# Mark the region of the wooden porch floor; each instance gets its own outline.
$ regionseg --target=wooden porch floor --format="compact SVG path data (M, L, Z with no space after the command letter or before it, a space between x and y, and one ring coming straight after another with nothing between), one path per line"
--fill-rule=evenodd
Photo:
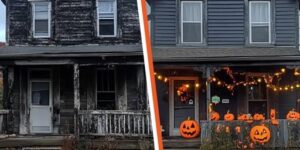
M0 139L0 149L11 148L33 147L62 147L66 136L60 136L56 135L52 136L44 136L40 135L40 136L36 135L26 136L19 136L19 135L15 137L11 137ZM121 138L116 138L112 141L113 145L117 145L115 149L121 149L119 150L126 149L138 150L140 149L144 146L142 142L150 140L149 139L140 140L142 139L137 137L124 138L120 137ZM95 147L100 146L104 144L107 144L107 141L103 139L105 138L103 137L99 137L95 138L95 137L90 136L86 138L81 136L81 141L86 140L87 138L92 139L93 145ZM150 143L152 144L152 140L149 141L151 141Z

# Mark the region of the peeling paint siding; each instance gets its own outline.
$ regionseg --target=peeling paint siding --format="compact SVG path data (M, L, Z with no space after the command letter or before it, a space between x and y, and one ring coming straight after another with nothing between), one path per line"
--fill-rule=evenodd
M52 1L51 24L51 38L33 38L32 33L32 15L30 3L26 0L9 0L9 9L8 16L10 24L9 25L9 45L67 45L90 44L109 44L132 43L140 43L140 32L138 16L137 5L136 1L128 0L118 0L117 7L118 5L117 30L117 37L111 38L101 38L97 37L96 14L96 0L60 0Z

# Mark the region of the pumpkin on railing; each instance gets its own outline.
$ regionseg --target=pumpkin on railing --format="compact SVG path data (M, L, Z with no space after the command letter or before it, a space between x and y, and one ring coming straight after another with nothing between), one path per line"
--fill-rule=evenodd
M218 121L220 118L220 116L218 112L212 111L210 114L210 119L213 121Z
M287 120L291 121L295 121L300 119L300 113L296 112L293 108L293 110L289 111L286 117Z
M233 121L235 118L233 114L229 112L229 109L226 114L224 116L224 120L227 121Z
M271 109L270 114L271 124L276 126L279 125L279 122L276 118L276 110L275 109Z
M253 118L252 118L251 114L241 114L238 116L238 120L240 121L244 121L248 123L252 123L253 122Z
M253 120L258 121L266 120L265 119L265 118L263 114L256 113L255 115L254 113Z

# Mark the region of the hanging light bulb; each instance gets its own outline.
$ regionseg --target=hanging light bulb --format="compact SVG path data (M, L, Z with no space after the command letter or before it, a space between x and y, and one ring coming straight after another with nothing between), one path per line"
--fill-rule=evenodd
M277 90L277 88L274 88L273 91L276 92Z
M160 75L159 74L157 78L159 79L157 80L162 80L162 76Z
M259 78L256 80L260 83L263 81L261 80L263 79Z
M222 84L220 80L219 82L218 80L217 85L221 85Z
M191 86L188 84L185 85L187 89L188 88Z
M300 84L296 84L296 87L299 88L300 88Z
M164 82L167 82L168 80L168 78L166 76L164 79Z
M213 82L216 82L217 79L214 77L212 79Z
M286 69L285 68L281 68L281 72L284 73L286 72Z
M298 69L295 69L294 75L296 76L300 76L300 72L298 72Z
M287 85L284 89L286 91L289 89Z
M200 86L199 82L198 84L197 82L195 85L196 88L199 88Z

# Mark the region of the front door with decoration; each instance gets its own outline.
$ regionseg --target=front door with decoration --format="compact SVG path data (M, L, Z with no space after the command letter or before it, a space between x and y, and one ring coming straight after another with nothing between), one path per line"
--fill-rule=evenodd
M169 87L169 100L170 104L169 108L170 108L169 112L170 116L170 136L178 136L180 135L179 131L179 127L182 121L183 121L189 118L198 121L199 119L199 109L198 111L199 105L198 98L199 92L197 88L198 78L196 77L172 77L170 78Z

